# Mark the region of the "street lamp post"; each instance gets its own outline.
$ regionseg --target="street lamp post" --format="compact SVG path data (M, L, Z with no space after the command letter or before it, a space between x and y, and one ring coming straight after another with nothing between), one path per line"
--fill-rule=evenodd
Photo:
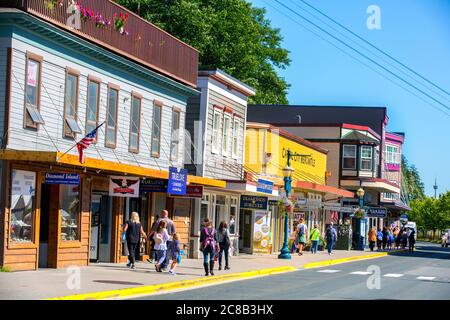
M357 191L357 195L359 198L359 208L362 209L363 209L363 200L365 192L364 189L360 188Z
M290 165L291 154L290 150L287 150L287 166L283 169L284 183L284 187L287 201L289 201L289 195L291 191L292 176L293 170ZM290 250L288 245L289 221L289 214L287 209L285 214L284 235L284 241L283 246L278 257L280 259L291 259Z
M365 231L362 227L362 223L365 222L363 223L367 222L362 218L363 216L362 217L357 219L359 220L357 221L359 225L358 227L359 231L359 237L357 247L357 249L362 250L364 249L364 245L362 232ZM365 192L363 188L359 188L356 193L359 198L359 208L362 212L363 209L364 203L364 196Z

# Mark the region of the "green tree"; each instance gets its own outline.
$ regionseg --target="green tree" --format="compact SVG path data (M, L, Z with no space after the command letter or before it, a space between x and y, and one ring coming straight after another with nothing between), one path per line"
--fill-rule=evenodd
M250 99L250 103L273 104L288 104L287 93L289 85L277 72L277 68L285 69L290 63L287 50L281 47L282 38L279 29L271 27L270 22L265 16L265 9L256 8L244 0L117 0L118 3L124 6L200 51L200 69L220 68L234 77L253 87L257 90L257 95Z
M402 163L401 170L402 168L403 190L402 190L407 196L410 202L417 199L425 199L424 183L422 181L419 173L417 169L414 165L409 165L407 160L405 156L402 156Z

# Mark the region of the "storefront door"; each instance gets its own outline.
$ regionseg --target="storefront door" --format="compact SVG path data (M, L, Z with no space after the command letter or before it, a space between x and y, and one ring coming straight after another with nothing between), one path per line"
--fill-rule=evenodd
M91 223L90 252L90 261L95 262L101 261L104 262L110 262L111 256L111 206L109 196L100 194L93 194L92 197L91 210L92 214Z
M249 210L241 209L239 222L240 226L240 231L239 246L241 252L252 254L252 245L253 223L253 211Z
M48 250L49 236L50 214L50 185L42 184L41 187L41 200L39 230L39 255L38 264L39 268L48 268Z

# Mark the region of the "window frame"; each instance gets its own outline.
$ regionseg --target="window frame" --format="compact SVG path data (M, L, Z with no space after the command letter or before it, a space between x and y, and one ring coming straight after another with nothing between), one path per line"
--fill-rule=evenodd
M42 76L42 64L44 60L42 56L33 53L29 51L26 52L25 67L25 79L24 102L24 129L34 129L38 130L39 126L39 123L35 123L32 119L31 115L28 114L27 107L28 101L27 103L28 85L27 83L28 79L28 64L29 60L31 60L38 63L39 67L38 73L39 79L37 86L37 95L36 108L40 115L41 98ZM30 119L29 124L27 119ZM41 117L42 119L42 114Z
M232 120L232 116L231 113L227 112L227 109L223 114L222 136L221 146L221 150L222 156L226 156L227 158L230 154L229 152L230 142L230 132ZM228 126L224 125L226 124L226 119L228 119ZM224 150L224 144L226 144L226 148ZM226 135L224 134L227 133Z
M356 170L357 168L357 145L351 144L344 144L342 147L342 169L345 170ZM354 150L354 157L346 157L345 155L345 151L346 147L352 147ZM347 158L356 160L354 162L354 167L345 167L345 159Z
M152 125L151 140L151 144L150 148L151 156L155 158L159 158L160 157L161 149L161 143L162 127L161 129L162 123L163 102L156 100L154 100L152 118ZM155 140L154 134L155 124L156 126L155 119L155 111L156 107L160 109L159 122L159 127L158 134L159 132L158 141L158 152L154 152L153 149L153 144Z
M360 148L360 171L370 172L373 171L374 151L372 146L361 145ZM363 160L367 162L369 159L370 161L370 169L366 169L362 167ZM363 149L367 149L370 150L370 154L371 154L370 158L368 157L363 157Z
M66 66L65 76L65 80L64 101L64 105L63 136L66 138L70 138L75 139L78 132L73 132L66 120L71 118L67 116L66 112L68 107L67 104L67 96L66 98L68 80L69 76L74 76L76 79L75 95L75 99L74 114L73 119L78 125L78 111L79 93L79 89L80 71Z
M58 240L58 248L77 248L82 246L82 211L83 197L82 193L83 189L83 179L80 174L80 182L78 185L79 190L78 191L78 195L79 203L78 207L77 232L77 240L61 240L62 226L62 188L64 185L58 185L58 194L59 195L58 200L58 230L57 234ZM71 187L74 187L74 185L65 185Z
M386 163L389 164L393 164L397 165L401 164L400 155L400 148L398 147L400 146L387 144L386 147ZM388 148L391 148L397 151L388 151ZM388 158L392 157L391 158L391 159Z
M102 80L99 78L90 75L88 77L87 86L87 90L86 111L86 117L85 130L86 136L89 132L88 131L88 125L89 121L88 117L89 113L90 88L91 81L92 82L98 84L97 97L97 110L96 114L95 129L99 124L100 104L100 100L101 88ZM96 143L98 139L98 131L94 140L94 143Z
M105 147L111 148L114 149L117 147L117 142L118 120L118 108L120 97L120 87L117 85L108 82L107 99L106 117L105 140ZM116 90L117 92L117 97L115 109L115 120L114 118L115 124L114 126L115 130L115 138L114 143L109 143L108 140L108 123L109 119L110 101L110 90Z
M175 162L179 160L179 149L180 137L179 139L180 134L179 130L181 125L181 109L173 106L172 111L172 128L170 142L170 160ZM174 143L173 138L175 130L178 130L178 135L176 145L176 152L177 153L173 154L173 147ZM178 114L178 127L174 129L174 118L175 114Z
M214 154L218 154L220 149L218 148L221 144L221 139L219 135L220 130L221 130L223 114L223 109L219 107L215 106L214 105L213 112L212 124L211 147L211 152ZM216 114L218 119L217 128L215 125Z
M139 153L140 145L140 137L141 121L142 101L143 97L142 95L138 93L133 91L131 94L130 115L130 122L129 143L129 152L134 153ZM137 135L137 145L136 147L132 146L132 139L133 131L132 133L133 119L133 111L134 99L135 99L139 100L138 111Z
M231 145L232 151L232 158L234 159L238 159L239 140L240 134L239 135L240 123L240 116L234 114L232 124L233 122L232 131L232 141ZM236 142L236 151L234 147L235 145L235 140ZM237 125L237 130L236 127L236 123Z

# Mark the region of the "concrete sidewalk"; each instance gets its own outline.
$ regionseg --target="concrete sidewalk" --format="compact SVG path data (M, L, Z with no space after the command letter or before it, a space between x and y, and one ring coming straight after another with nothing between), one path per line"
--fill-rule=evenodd
M75 277L70 269L42 269L38 271L27 271L8 273L0 273L0 299L4 300L15 299L39 299L52 298L105 291L176 282L186 280L205 279L202 259L184 259L176 271L178 276L172 276L166 273L157 273L153 264L141 262L136 264L136 270L130 270L123 264L115 264L101 263L79 268L80 278ZM314 255L308 252L301 256L293 255L291 260L279 260L276 255L241 255L230 259L231 270L225 271L217 271L217 263L215 276L222 276L228 274L242 274L263 269L284 267L288 270L301 269L305 267L314 267L336 263L340 263L354 259L377 258L377 253L358 251L336 251L330 256L325 252L319 252ZM224 278L217 277L217 282L228 281ZM77 279L79 279L79 289L77 289Z

